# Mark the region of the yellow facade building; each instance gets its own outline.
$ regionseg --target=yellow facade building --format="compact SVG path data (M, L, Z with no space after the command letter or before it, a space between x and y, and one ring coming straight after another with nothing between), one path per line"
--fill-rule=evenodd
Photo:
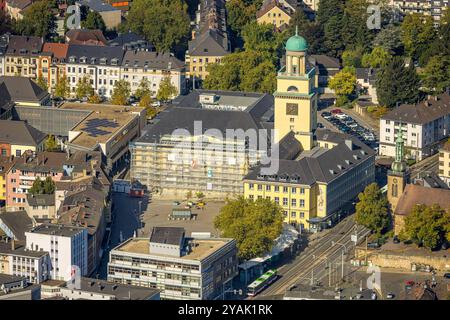
M449 187L450 185L450 142L449 140L439 151L439 169L438 169L439 176Z
M261 7L261 8L257 13L257 22L260 24L272 24L278 29L285 25L289 25L290 20L295 11L290 10L282 5L279 1L273 0L266 5Z
M279 152L278 170L270 174L263 173L263 165L255 166L244 179L244 197L250 199L267 198L280 205L285 217L285 222L304 230L319 231L332 225L352 209L355 198L369 184L374 181L375 175L374 164L375 152L363 143L348 135L317 128L317 100L318 92L315 66L308 62L307 52L308 46L304 38L296 34L286 42L286 62L277 75L277 89L274 95L274 122L276 148L272 152Z

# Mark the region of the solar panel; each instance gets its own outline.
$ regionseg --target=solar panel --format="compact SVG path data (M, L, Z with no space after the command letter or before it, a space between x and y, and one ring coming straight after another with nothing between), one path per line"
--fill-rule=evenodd
M98 118L94 119L90 119L85 122L85 127L81 129L83 130L92 136L96 137L97 136L105 135L110 133L109 131L103 130L99 127L108 128L115 128L119 127L119 124L109 119L101 118Z

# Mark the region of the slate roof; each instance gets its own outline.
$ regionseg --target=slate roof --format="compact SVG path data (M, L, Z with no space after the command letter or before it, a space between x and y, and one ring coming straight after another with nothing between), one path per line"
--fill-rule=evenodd
M5 86L9 94L11 100L17 102L21 101L34 102L41 102L49 96L49 93L37 85L34 81L29 78L16 76L0 76L0 88L3 84Z
M29 206L54 206L55 204L55 195L53 194L38 194L34 195L29 193L27 195L27 201Z
M12 232L17 240L21 241L25 241L25 232L30 231L34 225L32 220L25 211L15 211L13 212L5 212L0 214L0 219L4 225L6 225Z
M101 64L101 59L106 59L105 65L109 65L120 66L124 55L124 51L122 48L118 47L96 46L94 45L85 46L87 45L74 45L70 44L68 49L67 56L67 63L83 63L79 60L84 57L86 60L85 64L97 64L95 65ZM117 60L117 64L113 64L111 60ZM75 62L71 62L71 57L75 58ZM91 60L94 58L96 60Z
M409 215L416 204L423 204L429 206L434 204L438 204L442 208L446 210L450 210L450 190L439 188L431 188L418 185L411 184L407 184L405 189L399 200L398 204L395 211L395 214L404 216Z
M45 139L46 135L23 121L0 120L0 141L4 143L14 144L16 145L37 146Z
M10 37L6 54L8 55L21 56L38 55L41 51L43 44L43 40L39 37L27 36L11 35Z
M400 121L409 123L422 125L445 116L450 116L450 96L448 93L444 93L432 98L414 105L407 104L403 104L384 115L381 119L385 120Z
M184 62L171 55L170 53L161 53L139 50L130 50L126 51L122 61L122 67L127 67L127 66L131 68L135 67L140 68L144 68L162 70L176 69L180 69L184 67Z
M189 56L224 56L230 53L229 43L227 37L224 37L220 31L213 29L208 29L203 33L195 37L195 39L189 42Z
M150 238L150 243L157 243L174 245L178 245L182 242L184 238L185 232L184 228L174 227L153 227L152 232Z

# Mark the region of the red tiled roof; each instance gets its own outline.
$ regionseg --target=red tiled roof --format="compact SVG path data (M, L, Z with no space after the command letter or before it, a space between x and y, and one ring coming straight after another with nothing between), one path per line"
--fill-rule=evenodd
M43 47L42 51L48 53L52 53L55 58L59 59L63 59L66 57L68 49L68 44L56 43L52 43L46 42Z

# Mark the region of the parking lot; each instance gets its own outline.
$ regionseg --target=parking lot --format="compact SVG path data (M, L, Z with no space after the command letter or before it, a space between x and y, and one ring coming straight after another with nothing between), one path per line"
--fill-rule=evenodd
M329 111L322 111L320 114L321 118L323 118L326 123L325 126L329 128L331 126L337 129L338 131L349 134L353 136L366 144L376 151L378 150L378 144L376 135L374 131L362 125L349 115L340 109L336 108Z
M179 205L174 205L174 201L154 199L150 201L141 219L144 225L143 231L143 235L148 236L151 230L154 226L179 227L184 227L186 231L186 235L190 235L193 232L211 232L212 235L219 236L218 232L213 225L214 218L219 214L220 209L224 206L224 202L213 201L207 202L203 209L197 209L195 205L190 209L192 213L193 217L190 219L185 220L181 219L177 220L169 220L169 216L172 212L173 209L184 209L187 203L182 201Z

